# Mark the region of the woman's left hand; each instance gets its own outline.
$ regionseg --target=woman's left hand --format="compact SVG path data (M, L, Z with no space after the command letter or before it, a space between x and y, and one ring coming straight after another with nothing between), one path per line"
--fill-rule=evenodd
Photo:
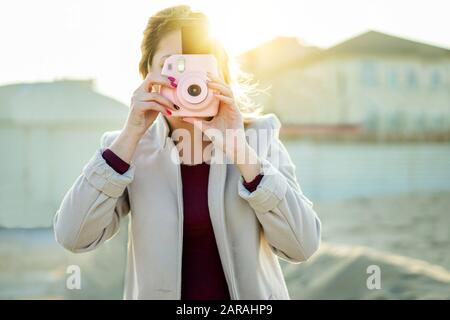
M231 88L227 85L223 79L214 76L208 72L209 81L207 83L209 89L213 90L214 94L220 101L218 112L211 120L203 120L195 117L183 118L183 120L194 125L213 141L214 145L222 150L237 166L246 181L251 181L260 173L261 167L258 157L255 150L249 146L247 142L244 128L243 117L235 101Z
M247 144L243 122L243 117L235 102L232 90L223 80L208 73L209 80L207 82L208 88L213 91L214 96L220 100L219 104L218 113L210 120L203 120L195 117L183 118L183 120L194 125L213 141L214 145L219 148L233 160L237 154L245 149Z

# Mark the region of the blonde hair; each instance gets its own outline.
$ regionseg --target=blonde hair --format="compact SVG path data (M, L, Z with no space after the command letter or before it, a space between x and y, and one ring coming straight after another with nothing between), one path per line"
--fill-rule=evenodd
M190 21L202 21L206 27L209 27L209 18L203 13L198 11L194 11L187 5L180 5L161 10L150 17L147 25L143 33L143 39L141 45L141 59L139 65L139 71L143 79L147 76L154 56L160 42L163 37L172 31L179 30L183 26ZM256 84L251 83L252 79L251 75L242 71L235 61L231 61L223 45L217 39L213 39L213 53L217 60L220 71L225 81L231 88L238 106L245 118L250 118L258 115L261 111L261 106L254 101L251 96L257 93Z

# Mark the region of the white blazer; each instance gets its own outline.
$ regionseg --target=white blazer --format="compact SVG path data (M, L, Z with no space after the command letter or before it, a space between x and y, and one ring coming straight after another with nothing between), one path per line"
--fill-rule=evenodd
M102 137L100 147L84 167L81 173L65 196L54 218L54 230L57 241L67 249L73 252L91 251L118 232L120 218L130 213L128 257L125 279L124 299L181 299L181 283L183 224L183 205L180 167L171 154L175 146L169 135L169 127L164 117L160 114L140 141L128 171L122 175L113 170L100 155L112 143L120 131L106 132ZM243 185L243 179L235 165L211 162L208 191L208 200L211 219L224 272L232 299L290 299L279 263L278 257L293 263L305 261L319 248L321 233L321 223L314 210L312 202L304 195L296 179L295 168L279 138L280 121L270 113L255 120L246 129L269 132L267 142L249 141L262 159L264 176L256 190L250 193Z

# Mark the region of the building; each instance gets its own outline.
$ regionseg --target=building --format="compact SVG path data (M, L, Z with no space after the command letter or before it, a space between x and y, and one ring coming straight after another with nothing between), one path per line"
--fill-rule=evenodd
M58 207L64 194L81 172L82 167L92 155L94 150L99 147L100 139L103 132L121 128L127 116L127 107L121 103L96 92L93 81L60 80L52 82L13 84L0 87L0 147L2 151L0 166L3 171L0 183L0 227L51 227L52 218Z
M240 60L244 70L254 73L262 88L270 87L269 94L262 94L256 99L264 106L266 111L276 113L286 125L302 128L362 128L364 132L373 134L379 137L395 136L400 137L420 137L426 135L448 135L450 131L450 50L389 35L374 31L370 31L324 50L312 50L274 68L266 68L264 62L256 63L258 54L267 56L267 50L262 47L241 55ZM271 56L271 60L284 61L283 53ZM283 51L278 47L278 53Z

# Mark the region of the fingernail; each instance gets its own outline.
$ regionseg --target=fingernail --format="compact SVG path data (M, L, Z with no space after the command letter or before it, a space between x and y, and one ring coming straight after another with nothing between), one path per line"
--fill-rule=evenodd
M167 112L169 116L173 114L172 113L169 109L166 109Z
M175 82L171 82L171 86L175 88L177 88L177 84Z
M176 79L174 77L170 76L169 75L168 79L170 82L174 82Z

